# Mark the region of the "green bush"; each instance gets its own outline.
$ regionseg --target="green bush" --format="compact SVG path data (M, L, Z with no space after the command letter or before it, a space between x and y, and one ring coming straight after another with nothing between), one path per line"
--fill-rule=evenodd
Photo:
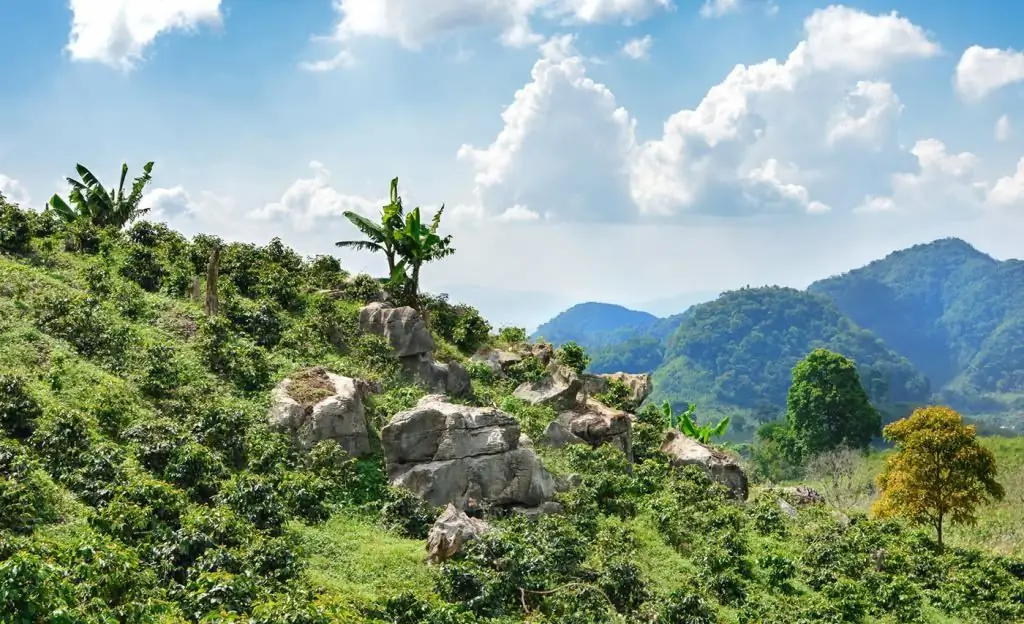
M8 373L0 373L0 430L13 438L25 439L33 432L37 419L42 415L42 408L28 387L26 379L20 376Z
M555 351L555 358L563 365L569 368L578 374L582 374L590 364L590 357L586 353L584 349L573 341L570 341L565 343Z
M33 235L30 216L15 204L9 203L0 193L0 250L14 254L23 254L29 249Z

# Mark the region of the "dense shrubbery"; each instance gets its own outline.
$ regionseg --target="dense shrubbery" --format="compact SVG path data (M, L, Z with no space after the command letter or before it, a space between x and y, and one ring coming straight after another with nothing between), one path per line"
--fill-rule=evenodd
M121 233L82 222L60 225L46 217L4 206L0 212L0 247L20 258L0 263L0 613L15 622L311 623L348 622L431 624L492 621L579 622L794 622L919 621L940 614L967 621L1011 621L1024 617L1024 565L982 553L939 549L930 537L894 521L879 522L856 515L848 525L813 507L791 518L769 496L744 504L733 501L697 469L674 470L657 451L667 424L658 408L641 409L634 428L634 463L611 447L537 450L570 488L559 496L566 513L533 520L489 510L493 530L437 569L412 594L388 587L370 598L346 589L375 570L347 569L341 584L309 566L349 565L360 546L377 559L376 540L339 547L298 537L325 520L351 516L376 538L422 540L438 512L403 491L389 489L380 453L355 462L336 443L321 443L307 453L298 452L288 436L270 431L264 421L267 392L274 380L312 363L386 382L384 391L369 400L368 422L375 433L396 413L415 404L425 390L405 382L385 340L358 332L358 305L380 297L381 283L366 276L350 277L335 259L323 255L306 261L275 239L265 246L230 244L203 235L188 240L158 224L138 223ZM494 337L475 308L423 296L424 312L439 343L458 359L486 344L508 347L524 341L525 332L509 327ZM528 434L536 439L557 413L510 397L514 387L544 374L539 360L527 356L502 378L483 365L470 367L479 404L499 406L516 417ZM214 248L221 248L220 314L208 319L190 295ZM563 344L557 359L579 372L587 367L586 352ZM604 400L627 408L624 386L612 384ZM422 566L422 544L414 541L415 556L396 565ZM381 545L380 559L396 564Z

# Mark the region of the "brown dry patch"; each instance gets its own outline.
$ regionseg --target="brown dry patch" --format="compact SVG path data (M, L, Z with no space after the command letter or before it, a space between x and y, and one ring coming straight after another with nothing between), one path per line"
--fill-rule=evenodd
M336 390L327 373L325 368L317 366L297 372L290 377L291 381L288 387L288 394L308 412L317 404L326 398L335 394Z

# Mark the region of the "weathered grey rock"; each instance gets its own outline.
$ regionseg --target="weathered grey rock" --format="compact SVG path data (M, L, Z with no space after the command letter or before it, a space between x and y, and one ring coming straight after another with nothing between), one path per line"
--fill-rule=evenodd
M440 563L458 554L466 543L471 540L476 539L488 532L492 528L486 521L468 516L465 512L450 503L435 522L428 534L426 544L428 555L428 560L433 563Z
M628 413L608 407L596 401L590 400L585 404L560 413L556 419L549 424L544 433L544 442L557 447L578 443L585 443L595 447L605 444L611 444L632 459L632 419Z
M554 348L550 343L542 342L537 343L530 343L522 345L518 348L519 352L525 357L533 357L538 359L543 366L547 366L552 363L554 356Z
M489 367L496 375L501 376L508 372L509 368L523 359L523 356L517 353L484 347L476 353L470 358L471 362L482 364Z
M777 498L776 501L781 511L790 517L796 517L798 513L797 509L783 498Z
M614 381L622 382L630 391L629 402L632 409L638 407L646 400L653 390L653 384L649 374L634 374L618 372L610 374L603 374L599 376L607 382Z
M371 451L367 430L364 401L369 394L379 389L370 383L337 375L319 368L305 371L293 378L285 378L271 392L271 404L267 414L270 427L274 430L288 433L303 448L308 450L321 440L334 440L350 455L360 457L368 455Z
M790 503L797 506L803 506L824 503L824 497L818 492L809 486L803 485L796 485L798 486L782 487L777 489L778 493L786 500Z
M421 315L413 308L406 306L396 308L380 302L374 302L360 309L360 331L377 334L386 338L397 356L401 358L422 354L433 353L434 345L433 339Z
M547 375L539 381L522 383L514 392L514 396L533 405L541 405L550 406L558 410L569 410L578 404L580 391L583 387L583 383L573 371L563 366L551 365Z
M564 511L563 506L559 503L553 501L549 501L535 507L513 507L510 511L521 515L532 521L536 521L540 516L545 515L558 514Z
M466 397L472 395L472 384L468 373L464 367L457 362L439 362L427 355L421 354L401 359L404 368L417 382L423 385L432 392L457 397Z
M724 453L709 447L675 430L669 430L660 450L668 456L674 466L695 465L701 467L711 480L726 486L734 497L740 500L746 500L748 496L748 480L744 471L734 459Z
M553 498L555 491L554 478L542 465L532 450L519 447L520 426L510 415L493 408L480 408L448 403L442 396L432 395L420 400L416 407L398 414L380 431L390 482L413 492L436 507L452 503L461 509L469 498L491 505L535 507Z

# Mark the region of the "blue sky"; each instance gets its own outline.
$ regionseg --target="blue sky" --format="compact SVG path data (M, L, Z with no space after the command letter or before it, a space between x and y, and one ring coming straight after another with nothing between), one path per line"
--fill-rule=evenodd
M943 236L960 236L998 257L1018 256L1024 227L1024 32L1024 7L1012 3L858 2L844 5L788 0L493 0L40 0L0 2L0 54L9 62L0 96L0 193L39 209L78 161L111 178L122 162L157 161L148 203L157 217L186 232L211 231L230 239L263 242L276 235L305 254L332 252L332 242L353 236L342 211L375 212L392 176L398 175L407 205L447 205L446 226L455 236L458 253L425 274L426 287L475 304L496 322L535 325L575 301L600 300L653 307L660 314L698 294L767 283L797 286L848 269L901 247ZM351 270L379 271L380 259L342 254Z

